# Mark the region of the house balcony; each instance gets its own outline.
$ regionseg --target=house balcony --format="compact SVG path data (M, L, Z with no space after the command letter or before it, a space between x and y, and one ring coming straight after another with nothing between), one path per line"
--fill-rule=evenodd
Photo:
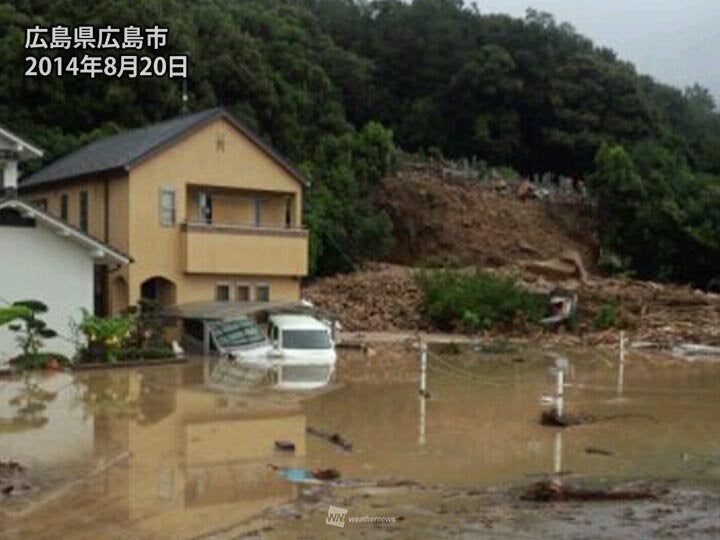
M308 235L306 229L255 226L251 225L215 224L188 222L183 225L184 257L184 271L193 274L225 274L305 276L308 270Z
M266 192L195 185L188 188L186 213L187 221L183 226L184 260L184 272L196 274L226 274L304 276L308 270L308 232L298 225L300 211L299 194L291 192Z

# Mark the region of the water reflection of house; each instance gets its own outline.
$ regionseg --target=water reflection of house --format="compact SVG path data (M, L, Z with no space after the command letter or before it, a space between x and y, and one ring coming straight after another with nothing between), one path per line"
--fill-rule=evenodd
M108 472L101 497L122 502L121 525L142 536L188 538L233 525L255 515L270 506L290 500L296 496L296 487L280 479L266 467L268 463L283 463L284 457L275 454L274 441L288 438L297 444L293 460L304 459L306 418L297 406L275 409L257 406L245 396L220 394L201 388L177 388L165 393L167 403L158 403L153 382L142 381L143 376L133 373L128 381L129 401L137 400L140 419L112 416L97 424L96 447L108 450L109 440L117 452L123 446L130 454L127 468L117 467ZM142 406L146 399L154 400L153 406ZM161 413L150 420L155 407ZM174 383L165 379L163 386Z

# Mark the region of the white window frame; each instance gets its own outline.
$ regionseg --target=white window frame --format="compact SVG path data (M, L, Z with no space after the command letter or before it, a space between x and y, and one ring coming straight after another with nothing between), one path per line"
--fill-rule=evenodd
M197 219L201 224L213 225L213 195L208 189L202 189L197 192L196 198L197 212ZM207 213L206 210L210 210Z
M175 188L169 187L162 187L160 191L159 205L160 221L161 226L166 227L174 227L177 223L177 196ZM172 199L172 207L165 209L165 195L171 195ZM171 213L171 219L166 219L166 211Z

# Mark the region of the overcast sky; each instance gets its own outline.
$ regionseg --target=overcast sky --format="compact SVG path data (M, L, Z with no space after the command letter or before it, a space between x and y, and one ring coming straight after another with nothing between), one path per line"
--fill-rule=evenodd
M711 90L720 106L720 0L477 0L478 7L482 13L500 12L522 17L529 6L553 14L558 22L569 22L581 33L591 38L595 42L615 50L621 58L633 62L640 72L649 74L661 81L681 87L685 87L697 82Z

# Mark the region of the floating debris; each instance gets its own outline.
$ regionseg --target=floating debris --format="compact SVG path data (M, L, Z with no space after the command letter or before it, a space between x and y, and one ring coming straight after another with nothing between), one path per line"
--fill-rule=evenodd
M308 434L321 438L325 440L340 447L347 452L351 452L353 445L348 441L344 437L338 433L329 433L309 426L306 430Z
M566 414L560 415L556 408L542 411L540 421L541 425L552 427L560 427L564 428L569 427L604 422L629 419L642 419L657 423L657 418L646 414L632 413L602 416L584 415L572 415Z
M655 499L667 493L668 489L645 483L637 483L625 484L608 489L592 489L580 488L567 485L557 478L536 483L532 486L521 496L522 500L540 502L594 501L609 501L626 500Z
M311 469L289 467L285 468L270 464L268 466L286 480L293 482L329 481L338 479L342 476L336 468L320 469Z
M30 483L27 478L27 469L15 461L3 462L0 461L0 494L5 497L15 495L23 491L27 491L31 489Z
M559 411L555 408L542 411L540 421L541 425L553 427L562 427L562 428L590 423L595 421L594 417L586 416L574 416L566 414L559 414Z
M589 447L585 448L585 453L589 454L605 456L613 456L614 454L613 452L599 448L592 447Z
M294 443L290 441L284 440L275 441L275 448L277 451L288 452L294 452L296 448Z

